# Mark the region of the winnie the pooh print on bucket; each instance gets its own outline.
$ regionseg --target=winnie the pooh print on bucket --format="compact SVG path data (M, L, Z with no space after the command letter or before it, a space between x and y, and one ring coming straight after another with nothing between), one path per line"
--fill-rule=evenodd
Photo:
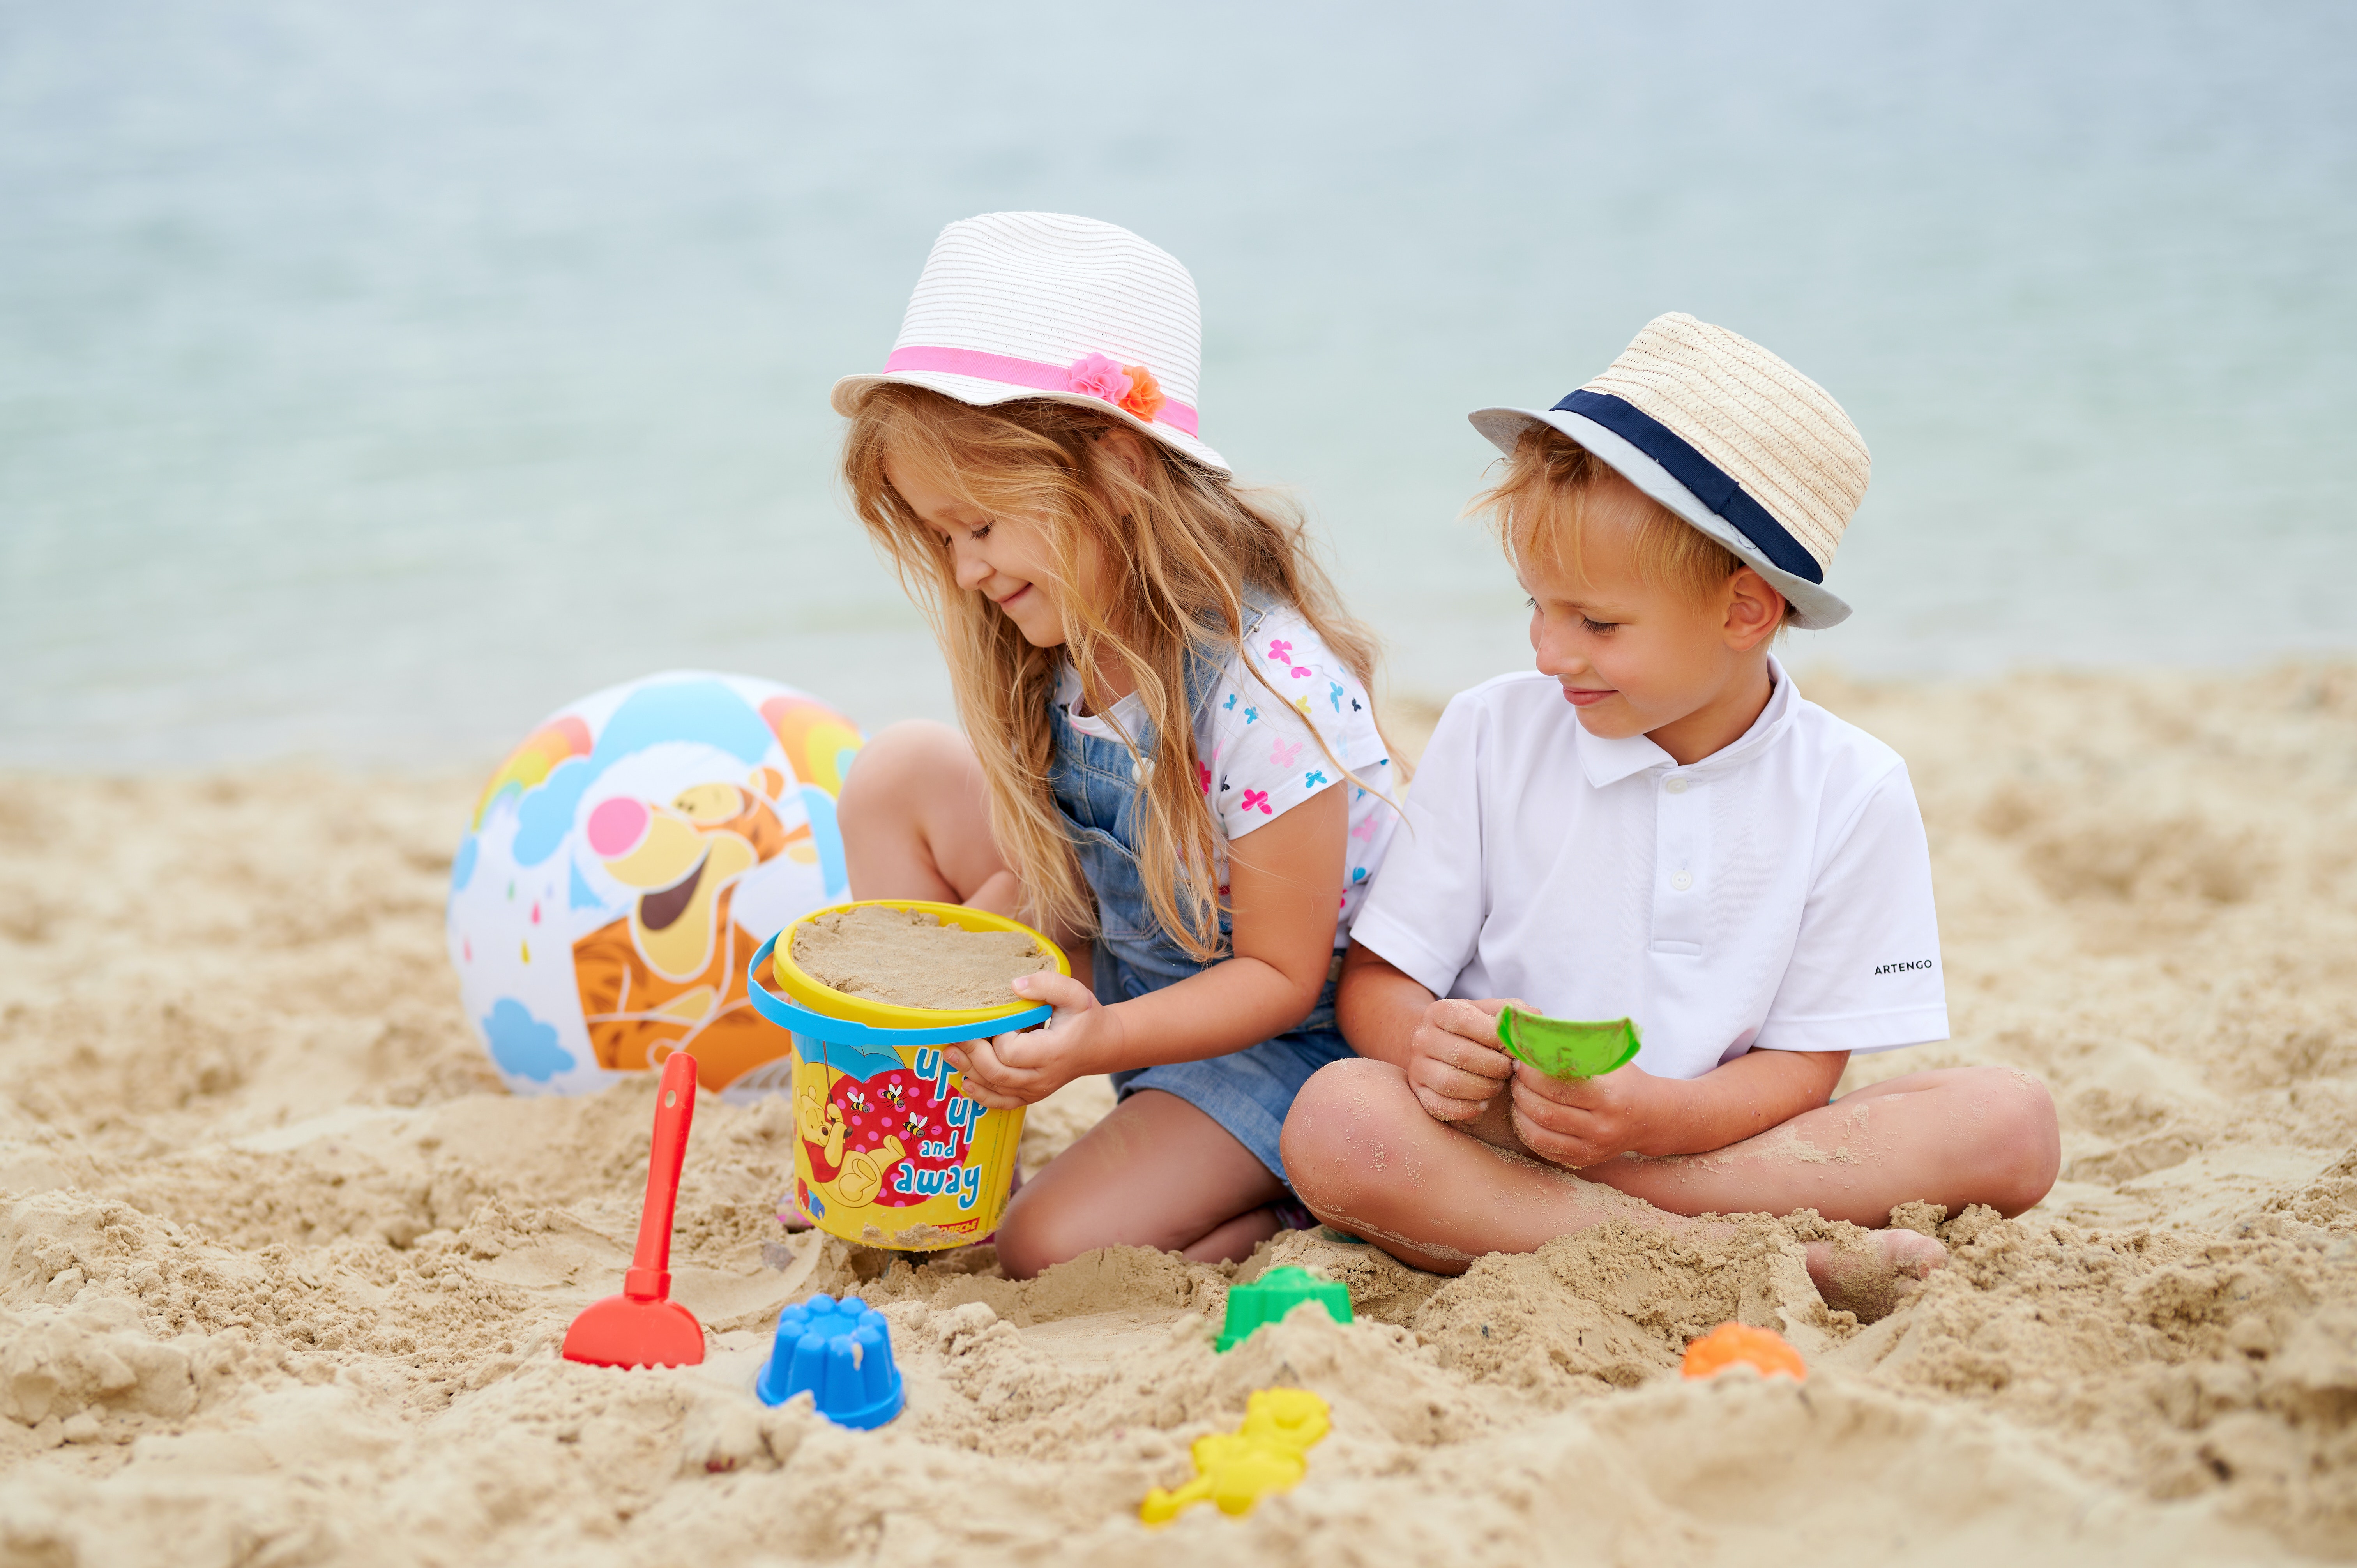
M962 1077L944 1054L943 1046L1039 1025L1050 1012L1011 994L1002 1006L951 1010L898 1005L833 990L791 960L793 932L802 923L860 906L846 903L810 912L761 948L749 968L753 1005L791 1035L796 1127L794 1202L817 1227L850 1241L908 1251L968 1245L995 1232L1011 1189L1023 1123L1023 1111L988 1109L961 1092ZM963 907L910 900L866 901L925 914L966 929L1023 932L1061 973L1070 973L1069 959L1048 939L1006 918Z
M989 1111L956 1090L957 1073L938 1048L921 1047L887 1057L798 1038L798 1054L807 1045L813 1056L798 1064L795 1086L798 1128L796 1200L816 1224L846 1239L910 1250L970 1243L995 1230L1020 1137L1020 1112Z

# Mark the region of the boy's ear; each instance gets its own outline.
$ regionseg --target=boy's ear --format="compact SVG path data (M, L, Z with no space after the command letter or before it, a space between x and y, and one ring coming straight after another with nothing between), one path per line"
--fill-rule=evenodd
M1786 611L1786 600L1756 570L1745 565L1727 579L1724 632L1728 646L1737 652L1749 652L1770 638L1781 626Z

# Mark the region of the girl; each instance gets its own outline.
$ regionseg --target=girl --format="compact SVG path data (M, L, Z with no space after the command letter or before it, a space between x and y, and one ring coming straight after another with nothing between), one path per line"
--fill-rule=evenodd
M1049 214L993 214L950 225L936 242L884 372L839 382L834 403L850 418L844 472L860 518L936 626L965 733L918 722L887 728L864 749L839 803L853 895L963 902L1026 918L1069 943L1087 942L1088 984L1052 974L1023 976L1016 991L1055 1010L1049 1026L952 1048L968 1093L988 1106L1028 1105L1083 1074L1110 1072L1120 1098L1116 1110L1016 1195L996 1234L1002 1265L1017 1278L1107 1244L1146 1245L1208 1261L1242 1259L1285 1224L1310 1222L1290 1200L1277 1139L1294 1095L1313 1071L1351 1054L1333 1021L1333 978L1348 920L1390 836L1389 763L1369 697L1374 644L1338 607L1296 517L1234 486L1223 459L1197 437L1198 312L1193 281L1175 259L1116 226Z

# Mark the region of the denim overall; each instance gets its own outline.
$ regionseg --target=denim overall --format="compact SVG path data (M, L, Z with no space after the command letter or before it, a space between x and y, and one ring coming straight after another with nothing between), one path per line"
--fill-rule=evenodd
M1138 785L1129 749L1120 742L1081 733L1051 697L1049 715L1054 738L1052 791L1097 906L1099 929L1092 953L1093 991L1107 1005L1139 996L1194 975L1211 965L1196 961L1156 922L1132 848ZM1314 1009L1295 1027L1258 1044L1212 1058L1113 1073L1111 1081L1123 1099L1143 1088L1167 1091L1203 1111L1251 1151L1280 1181L1286 1181L1278 1138L1289 1105L1310 1075L1325 1065L1354 1055L1337 1027L1331 970ZM1190 710L1199 716L1215 693L1223 660L1197 652L1189 658L1188 688ZM1246 597L1247 641L1269 607L1269 600ZM1150 726L1136 738L1148 759L1157 750ZM1222 934L1228 934L1232 921L1222 912Z

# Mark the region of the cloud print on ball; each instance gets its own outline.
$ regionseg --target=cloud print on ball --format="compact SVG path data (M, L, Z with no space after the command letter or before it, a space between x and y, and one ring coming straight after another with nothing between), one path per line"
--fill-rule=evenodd
M490 1015L479 1021L493 1059L503 1074L517 1075L543 1084L576 1065L575 1057L559 1045L556 1026L534 1019L520 1002L504 996L496 1002Z

